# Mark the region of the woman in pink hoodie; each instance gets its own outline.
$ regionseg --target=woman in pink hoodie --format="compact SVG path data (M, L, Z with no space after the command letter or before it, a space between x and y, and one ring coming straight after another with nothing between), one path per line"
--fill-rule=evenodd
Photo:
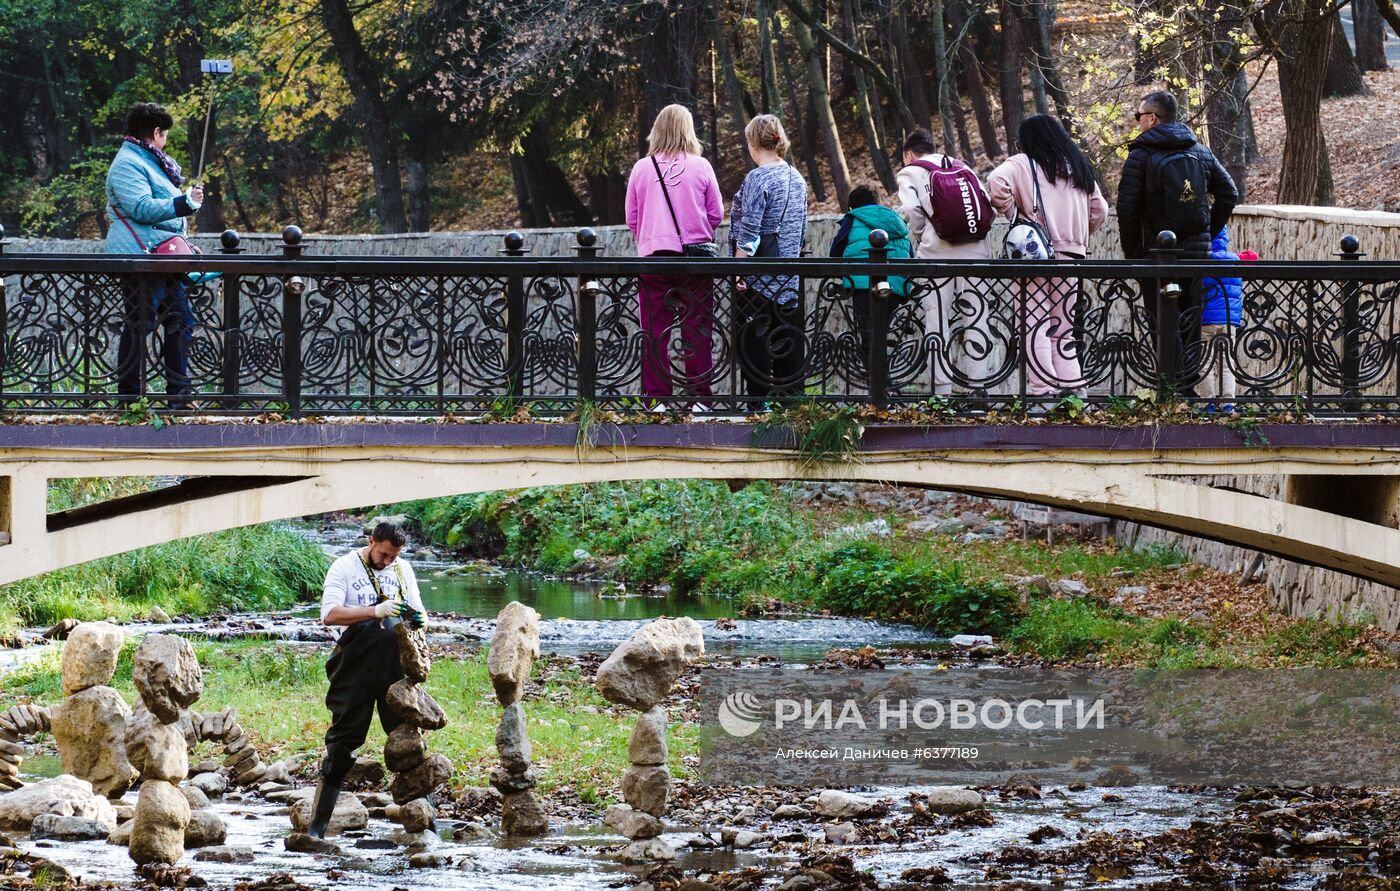
M648 154L635 163L629 178L626 200L626 221L636 240L638 256L684 256L684 245L713 242L716 228L724 217L720 189L710 163L701 156L702 146L696 135L691 111L674 103L660 110L648 138ZM672 397L671 330L679 324L688 400L705 400L711 396L713 311L713 279L708 276L665 274L642 274L639 281L639 318L643 339L641 382L643 396L660 401ZM657 402L652 408L666 410L664 404Z
M1017 134L1021 152L1010 157L991 173L987 182L990 201L995 211L1013 222L1017 216L1039 223L1047 232L1057 259L1085 260L1089 236L1103 224L1108 208L1097 184L1091 164L1055 117L1037 114L1023 119ZM1084 382L1076 348L1072 321L1078 299L1077 279L1039 279L1026 282L1025 339L1028 394L1047 397L1066 390L1083 395Z

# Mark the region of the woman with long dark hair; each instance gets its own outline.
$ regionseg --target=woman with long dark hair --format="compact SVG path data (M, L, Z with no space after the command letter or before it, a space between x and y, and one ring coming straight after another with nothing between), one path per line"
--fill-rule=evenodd
M992 172L987 181L990 200L997 213L1014 222L1018 217L1039 224L1048 236L1055 259L1085 260L1089 236L1102 225L1109 210L1098 186L1092 166L1057 118L1037 113L1024 119L1018 131L1019 153L1010 157ZM1029 396L1051 396L1063 391L1081 392L1084 386L1072 324L1079 290L1076 279L1033 279L1026 288L1025 343Z

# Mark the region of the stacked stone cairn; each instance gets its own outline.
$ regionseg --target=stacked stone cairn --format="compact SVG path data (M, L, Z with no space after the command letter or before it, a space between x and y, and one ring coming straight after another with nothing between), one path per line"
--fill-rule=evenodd
M0 794L19 789L25 784L18 778L24 750L20 743L37 733L51 731L51 717L49 709L30 705L17 705L0 714Z
M126 753L142 779L129 839L129 855L140 867L176 863L184 853L186 832L191 820L190 802L178 784L186 778L189 768L189 748L193 734L187 710L203 692L202 674L191 645L180 637L150 633L136 649L132 676L140 698L125 735Z
M235 784L241 787L249 787L261 782L268 773L268 769L252 745L250 737L238 722L234 709L230 706L218 713L202 714L193 711L189 712L191 731L195 741L212 741L222 746L225 754L224 764Z
M502 796L502 830L505 835L518 837L543 835L548 829L548 819L532 791L538 778L531 768L532 748L527 735L522 698L533 664L539 653L539 613L531 608L513 600L498 614L488 656L488 670L495 693L504 710L495 738L501 765L491 773L491 783Z
M405 721L388 735L384 752L385 767L396 775L390 785L390 792L399 809L399 819L406 835L399 839L411 847L431 845L435 840L428 838L435 816L427 797L450 779L453 764L442 754L427 755L424 731L442 729L448 723L444 711L421 686L428 678L431 662L424 630L415 628L401 621L395 628L400 663L405 677L391 686L387 694L388 705Z
M89 781L95 793L114 800L122 797L137 776L126 754L125 737L132 713L119 693L110 686L124 638L124 631L105 621L78 624L69 634L62 651L61 670L64 699L51 709L51 729L61 757L64 773Z
M607 700L642 712L628 742L628 765L621 778L621 790L625 804L608 808L604 823L633 841L618 856L627 863L674 859L675 851L657 836L662 833L671 776L667 764L667 715L660 703L686 668L705 652L701 627L691 618L659 619L644 626L618 648L601 664L594 683Z

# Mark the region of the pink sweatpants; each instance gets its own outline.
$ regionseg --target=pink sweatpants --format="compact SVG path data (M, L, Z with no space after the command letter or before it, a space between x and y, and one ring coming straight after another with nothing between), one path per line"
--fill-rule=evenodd
M1027 282L1025 315L1026 335L1025 348L1027 359L1027 390L1030 395L1040 396L1053 395L1065 390L1074 391L1082 388L1081 367L1076 350L1072 320L1078 297L1077 281L1070 279L1034 279Z

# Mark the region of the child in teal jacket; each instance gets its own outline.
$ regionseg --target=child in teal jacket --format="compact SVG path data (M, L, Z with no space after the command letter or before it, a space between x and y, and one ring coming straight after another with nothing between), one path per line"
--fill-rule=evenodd
M868 259L870 255L870 233L876 229L883 229L888 236L887 255L890 259L907 259L912 257L912 247L907 226L901 216L894 210L879 204L871 186L859 185L852 190L849 196L850 209L842 218L828 254L833 257ZM854 292L868 292L870 287L869 276L858 275L845 278L845 288ZM888 280L894 297L906 297L910 286L903 276L891 276Z

